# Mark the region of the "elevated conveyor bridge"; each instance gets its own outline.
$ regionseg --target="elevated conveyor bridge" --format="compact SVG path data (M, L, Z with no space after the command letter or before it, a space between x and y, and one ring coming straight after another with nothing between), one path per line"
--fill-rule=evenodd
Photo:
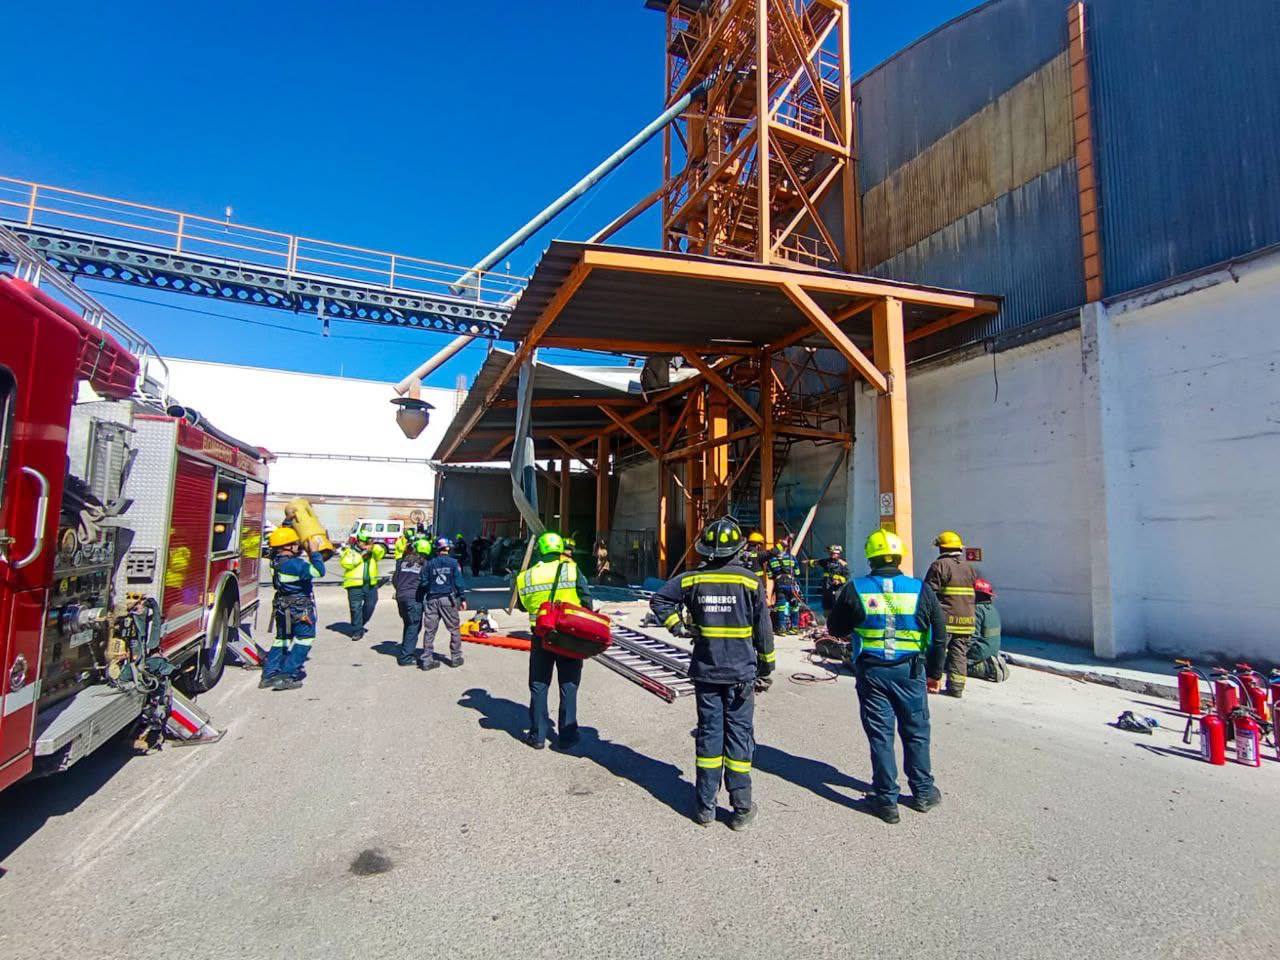
M229 215L222 220L0 176L0 221L28 246L63 273L213 299L316 315L323 322L336 319L496 338L526 282L521 277L293 235L234 223Z

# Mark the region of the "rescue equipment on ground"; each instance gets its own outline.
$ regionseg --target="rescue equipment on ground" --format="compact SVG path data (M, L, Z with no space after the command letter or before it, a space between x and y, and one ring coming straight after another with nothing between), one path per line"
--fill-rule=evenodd
M507 649L527 651L531 649L531 639L494 633L468 632L464 629L461 635L463 641Z
M310 541L314 538L319 538L319 552L324 560L329 560L336 551L325 529L318 519L309 501L304 498L296 498L287 502L284 507L286 522L295 530L301 541Z
M613 644L594 660L633 682L669 703L695 692L694 685L689 678L690 654L687 650L638 630L616 623L612 627Z
M1118 717L1114 725L1120 729L1152 736L1154 731L1159 727L1158 721L1154 718L1147 716L1138 717L1132 710L1125 710Z

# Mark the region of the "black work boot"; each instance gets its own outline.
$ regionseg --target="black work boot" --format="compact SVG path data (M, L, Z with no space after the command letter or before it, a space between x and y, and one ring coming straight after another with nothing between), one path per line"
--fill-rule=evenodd
M900 814L898 805L895 803L884 803L878 802L868 799L866 809L887 824L896 824L900 822Z
M461 654L448 660L448 666L452 668L461 668L464 664L464 658Z
M747 829L753 821L757 814L758 806L754 804L750 806L742 809L736 809L731 816L729 820L729 828L735 831L741 831Z
M546 745L544 740L536 738L532 732L529 732L522 740L526 745L536 750L544 750Z
M423 671L428 671L436 669L440 666L439 662L432 657L425 657L419 661L418 668Z
M285 691L298 689L303 686L303 682L298 679L290 677L280 677L273 681L273 689L276 691Z
M266 689L273 688L278 678L277 676L265 677L260 678L258 686L259 689Z
M942 804L942 794L936 787L932 787L927 790L920 792L913 792L912 796L902 802L917 812L923 813Z
M716 812L714 808L709 808L697 807L693 816L693 820L698 826L707 827L714 823L716 818Z

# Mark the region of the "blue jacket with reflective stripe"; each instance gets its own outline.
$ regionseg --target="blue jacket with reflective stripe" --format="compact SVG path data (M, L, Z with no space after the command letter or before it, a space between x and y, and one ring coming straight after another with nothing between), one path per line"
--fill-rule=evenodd
M310 597L313 593L313 580L324 576L325 568L322 556L318 553L313 553L309 561L300 556L293 556L280 560L273 559L273 586L276 592L283 596L300 595Z
M828 631L838 637L849 637L860 626L882 629L886 624L884 614L869 614L865 608L859 592L859 583L865 591L878 594L882 592L882 580L892 579L895 592L919 592L915 615L901 625L907 629L919 630L939 640L928 644L926 657L929 677L936 679L942 676L946 651L945 632L946 616L932 589L917 579L905 576L896 565L872 568L869 576L850 581L837 597L827 624ZM861 657L885 663L884 655L878 651L862 651L859 639L855 637L853 660ZM893 658L892 663L914 658L918 654L910 652ZM870 621L871 616L877 617L877 621Z

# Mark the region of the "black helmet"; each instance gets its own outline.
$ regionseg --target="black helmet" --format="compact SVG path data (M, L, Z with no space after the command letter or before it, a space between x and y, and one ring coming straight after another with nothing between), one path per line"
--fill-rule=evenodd
M732 558L738 554L746 543L741 529L735 520L727 517L712 522L704 530L695 547L697 553L705 557L720 559Z

